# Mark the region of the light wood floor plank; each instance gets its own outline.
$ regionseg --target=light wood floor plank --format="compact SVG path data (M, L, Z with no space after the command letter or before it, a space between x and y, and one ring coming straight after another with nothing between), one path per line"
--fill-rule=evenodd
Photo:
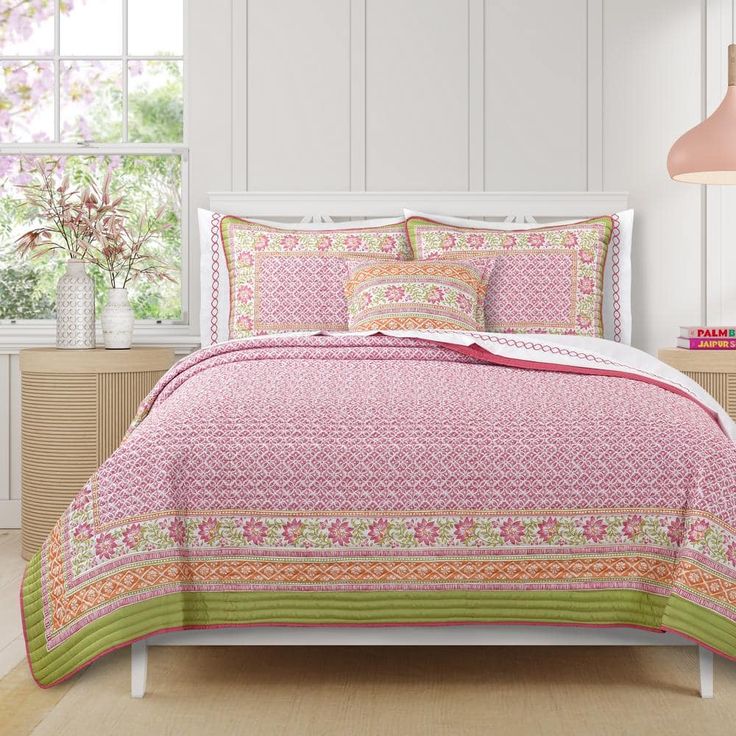
M48 690L41 689L32 682L26 664L22 663L14 668L8 675L0 679L0 736L29 736L63 698L72 686L63 684L56 688ZM97 733L111 734L100 726Z
M20 608L20 594L21 576L19 575L15 579L11 579L5 584L0 587L0 638L0 650L18 637L22 632Z
M18 530L0 530L0 587L12 580L19 579L27 563L20 557L20 534Z
M21 634L0 649L0 678L6 675L20 663L24 661L25 657L25 642Z
M22 633L19 599L20 586L25 563L20 556L20 530L0 530L0 678L6 674L24 658L25 654Z

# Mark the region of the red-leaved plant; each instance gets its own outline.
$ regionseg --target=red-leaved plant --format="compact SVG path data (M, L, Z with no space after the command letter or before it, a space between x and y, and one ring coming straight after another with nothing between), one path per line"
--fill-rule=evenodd
M39 257L55 250L65 251L70 259L84 260L99 230L102 219L120 206L122 199L103 201L94 184L82 191L72 188L66 176L57 184L58 160L52 159L32 161L25 159L34 179L20 188L33 217L44 224L24 233L15 241L19 251L23 256Z
M16 244L21 254L36 257L44 255L54 250L64 250L72 258L93 264L106 274L109 285L113 288L126 288L136 277L173 280L166 265L157 259L151 247L157 238L171 227L163 220L164 208L160 208L152 215L146 210L137 217L124 207L124 196L113 197L110 190L111 176L108 171L101 188L94 181L82 191L71 188L68 177L64 177L60 184L56 185L58 160L36 161L32 166L34 181L21 187L27 204L45 224L27 231L17 239Z
M103 216L101 226L96 234L95 245L87 251L86 260L95 265L106 274L109 283L112 288L126 288L130 282L140 277L152 280L173 280L167 268L154 254L150 247L155 240L171 227L162 218L166 208L161 207L151 215L146 209L138 218L130 217L128 212L121 209Z

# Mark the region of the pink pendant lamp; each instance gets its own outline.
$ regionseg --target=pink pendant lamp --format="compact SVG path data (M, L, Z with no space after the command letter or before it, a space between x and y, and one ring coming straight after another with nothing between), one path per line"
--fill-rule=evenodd
M669 153L667 165L670 176L677 181L705 184L736 184L736 43L728 46L728 86L726 94L720 105L711 115L698 125L685 133L675 142Z

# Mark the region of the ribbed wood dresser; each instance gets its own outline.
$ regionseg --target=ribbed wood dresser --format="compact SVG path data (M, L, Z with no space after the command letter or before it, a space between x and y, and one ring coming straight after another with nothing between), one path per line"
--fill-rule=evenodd
M684 373L699 384L715 398L726 410L732 419L736 420L736 351L722 350L689 350L678 348L659 349L658 355L659 359Z
M140 403L162 375L174 363L174 353L171 349L142 347L128 350L60 350L49 348L37 348L20 351L20 362L22 395L21 518L22 556L28 559L36 552L60 515L94 472L118 446Z

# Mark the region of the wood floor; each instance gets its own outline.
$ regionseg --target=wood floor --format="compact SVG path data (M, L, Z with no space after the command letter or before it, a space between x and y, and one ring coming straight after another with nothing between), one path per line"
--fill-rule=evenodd
M466 736L496 734L503 736L659 736L728 736L736 733L736 664L717 657L714 701L699 699L696 653L693 648L645 647L524 647L330 648L300 647L278 648L153 648L150 653L148 694L142 701L130 699L129 650L123 649L104 658L68 682L44 691L32 682L25 662L18 609L18 592L24 563L20 560L18 531L0 531L0 736L160 736L210 735L383 736Z
M19 594L21 579L25 564L20 555L20 532L16 530L0 530L0 679L12 670L25 656L24 644L21 629L19 602Z

